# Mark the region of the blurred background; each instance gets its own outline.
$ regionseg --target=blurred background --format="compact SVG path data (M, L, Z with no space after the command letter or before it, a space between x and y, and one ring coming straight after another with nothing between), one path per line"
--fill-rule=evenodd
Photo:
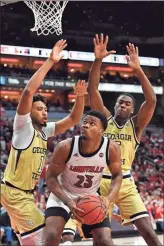
M79 79L83 79L88 80L89 71L94 58L93 53L93 38L96 33L102 33L109 36L109 40L108 49L115 49L117 54L103 62L99 88L105 105L106 105L112 113L116 99L121 92L129 92L136 98L136 112L144 100L144 97L140 87L140 84L133 71L127 65L124 58L126 51L126 45L130 42L138 46L141 58L141 64L143 69L153 86L157 96L157 105L153 118L143 134L142 140L134 161L132 173L134 177L137 186L148 210L154 227L159 232L164 231L164 225L163 218L164 214L163 205L164 183L163 184L164 172L164 133L163 129L164 123L164 2L108 2L70 1L64 10L62 22L63 30L63 35L59 36L55 35L39 36L29 30L34 26L34 19L32 11L22 2L5 5L0 8L0 29L1 33L0 46L1 53L0 62L0 85L1 89L0 114L1 119L0 128L0 151L1 157L0 161L1 179L7 163L11 144L13 121L19 99L23 89L30 78L39 67L44 63L56 41L62 38L67 40L68 45L65 52L65 57L59 64L55 65L47 75L44 82L38 92L47 97L47 103L49 115L49 121L56 121L63 118L70 112L75 100L75 96L72 90L72 86ZM48 144L48 150L45 168L43 170L39 184L36 188L35 195L36 203L40 210L44 213L49 193L45 183L45 175L53 150L57 143L63 139L79 134L79 124L62 135L49 139ZM125 228L121 227L117 222L113 221L113 236L132 234L136 233L135 228L132 226ZM11 237L7 230L1 229L1 240L10 244L14 244L15 237L12 232ZM5 226L10 228L10 222L3 208L1 209L0 227ZM86 102L85 113L89 110L89 102L86 95ZM80 237L78 231L76 236Z

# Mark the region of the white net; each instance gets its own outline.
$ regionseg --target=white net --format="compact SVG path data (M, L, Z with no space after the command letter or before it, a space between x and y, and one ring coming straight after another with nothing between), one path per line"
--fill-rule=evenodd
M42 1L38 2L34 1L24 1L28 7L32 9L34 16L35 22L35 26L30 30L32 31L36 31L37 33L37 35L42 35L40 34L47 35L55 33L58 35L61 35L62 33L62 16L64 9L66 6L68 2L69 1Z

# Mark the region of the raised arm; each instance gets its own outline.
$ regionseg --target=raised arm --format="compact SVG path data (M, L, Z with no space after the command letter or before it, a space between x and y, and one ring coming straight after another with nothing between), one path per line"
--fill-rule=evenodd
M107 119L111 114L106 108L104 105L102 98L99 91L98 92L98 87L100 79L100 74L101 66L103 58L104 58L112 54L117 53L113 50L108 52L106 49L107 48L108 40L108 36L106 36L105 41L102 33L100 36L100 40L97 34L93 40L94 44L94 49L95 59L92 65L89 76L89 82L88 91L90 99L90 105L93 110L97 110L102 112L106 115Z
M109 193L108 198L109 202L112 202L113 200L116 196L120 188L122 181L122 177L121 160L121 153L120 148L118 144L112 141L110 141L109 148L109 159L110 157L109 164L109 169L111 173L112 177L112 179Z
M20 101L17 108L17 113L20 115L25 115L32 111L31 110L33 98L34 95L40 86L46 75L50 69L53 65L55 63L59 62L62 57L64 57L59 53L67 46L66 41L67 40L60 40L55 44L54 48L53 48L50 56L40 68L32 77L26 86L21 96Z
M129 43L130 44L126 47L128 52L128 55L126 55L127 62L129 66L133 69L139 80L144 94L145 100L141 106L138 112L138 114L133 117L133 119L136 131L137 138L140 140L141 135L143 130L147 125L150 121L153 115L155 109L156 103L156 96L154 92L153 88L150 82L142 69L140 65L138 47L135 48L133 44Z
M56 135L60 134L64 132L73 126L74 126L78 123L79 123L82 117L84 109L84 97L87 91L88 84L83 80L79 80L74 88L74 91L76 95L76 100L71 112L68 116L61 120L57 122L56 121L55 134Z

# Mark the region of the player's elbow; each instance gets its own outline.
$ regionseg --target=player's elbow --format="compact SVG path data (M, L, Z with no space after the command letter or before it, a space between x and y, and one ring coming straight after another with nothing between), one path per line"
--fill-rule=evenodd
M151 107L155 107L157 102L157 98L155 94L153 94L148 102L149 106Z
M67 129L72 127L76 125L80 122L81 118L82 117L77 117L79 116L72 113L69 115L69 121L67 125Z
M52 191L52 190L55 185L55 181L54 177L53 177L50 175L46 175L46 183L49 190Z
M27 97L32 97L34 93L32 93L31 89L28 87L26 87L23 92L23 95Z
M89 95L92 95L97 92L98 88L97 87L92 85L89 83L88 87L88 91Z

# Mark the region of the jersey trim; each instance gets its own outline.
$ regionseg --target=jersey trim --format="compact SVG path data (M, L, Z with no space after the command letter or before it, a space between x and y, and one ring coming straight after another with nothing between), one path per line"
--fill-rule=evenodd
M84 154L81 152L81 137L79 137L78 142L78 146L80 155L83 157L91 157L97 154L98 152L101 148L104 142L104 138L102 135L102 139L100 145L96 151L92 153Z
M42 132L39 132L41 137L44 141L47 141L47 137L44 131L40 131ZM36 129L35 130L38 132Z
M129 120L127 120L127 121L124 125L120 126L118 124L115 120L114 117L112 117L113 121L115 124L117 128L122 129L123 129L125 125L126 125Z
M73 150L75 139L75 137L72 138L71 147L69 153L69 154L66 161L64 162L67 163L68 163L69 159L70 160Z
M22 150L18 150L17 155L15 167L15 171L16 171L18 164L20 156L22 152Z
M134 123L132 119L133 118L130 118L130 122L131 122L134 136L135 140L136 141L139 146L140 144L140 143L137 138L135 130ZM137 148L136 146L135 149Z
M20 148L20 149L14 147L12 143L12 147L16 150L20 151L21 150L22 151L28 149L31 145L34 139L35 135L35 130L34 128L34 132L32 140L30 144L28 144L30 145L23 149Z
M109 144L110 142L109 137L107 141L109 142L107 142L106 151L106 161L108 167L109 165Z
M107 119L108 122L112 117L112 115L110 115Z

